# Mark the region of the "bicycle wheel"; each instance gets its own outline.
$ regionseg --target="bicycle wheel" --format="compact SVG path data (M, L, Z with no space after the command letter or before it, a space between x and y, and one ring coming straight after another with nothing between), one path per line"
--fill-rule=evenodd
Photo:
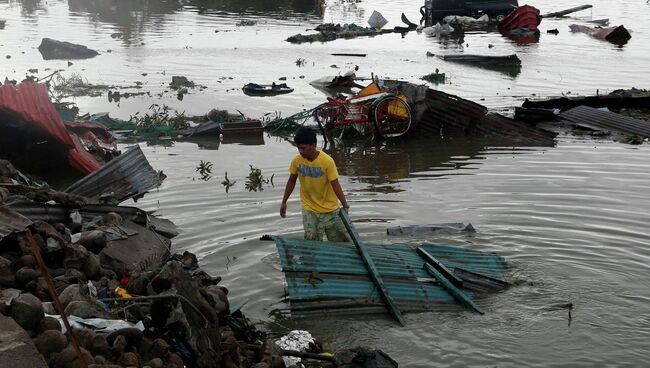
M373 105L373 110L372 115L375 128L378 134L386 138L401 136L407 132L411 125L411 111L408 103L403 98L396 96L389 96L377 101Z
M313 112L313 116L315 121L317 122L320 127L325 127L331 119L332 114L331 105L327 103L323 103L315 108Z

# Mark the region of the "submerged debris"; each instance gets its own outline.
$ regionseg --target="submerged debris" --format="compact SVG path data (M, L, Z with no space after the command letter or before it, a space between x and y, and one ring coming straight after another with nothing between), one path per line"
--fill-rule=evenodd
M298 34L287 38L287 41L293 43L316 42L325 42L334 40L340 38L354 38L362 36L370 36L380 34L383 32L373 28L359 26L355 24L344 24L342 27L340 24L326 23L319 25L314 29L320 33L308 35Z
M87 59L99 55L99 52L88 48L86 46L63 41L59 41L48 38L43 38L41 43L38 48L44 60L59 59Z

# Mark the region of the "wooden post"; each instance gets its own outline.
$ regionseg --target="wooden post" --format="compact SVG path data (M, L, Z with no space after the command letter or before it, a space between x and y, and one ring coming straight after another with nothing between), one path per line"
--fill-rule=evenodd
M88 365L77 341L76 336L71 327L68 320L63 307L59 299L53 282L49 275L48 271L39 249L34 240L31 232L28 228L25 233L28 241L29 242L42 274L47 284L50 293L54 301L55 306L61 317L69 335L72 344L79 358L80 366L83 368L88 368Z
M367 268L369 273L388 309L391 313L398 321L402 326L406 326L406 322L397 306L392 298L389 294L377 269L372 259L362 243L356 230L352 224L345 210L341 209L339 211L339 215L343 222L352 240L360 254L364 263Z

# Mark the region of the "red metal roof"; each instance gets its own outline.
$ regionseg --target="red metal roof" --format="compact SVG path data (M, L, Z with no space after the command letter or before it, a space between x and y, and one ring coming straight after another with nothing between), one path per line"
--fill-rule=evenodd
M59 142L69 148L68 156L70 165L83 174L87 174L101 167L101 163L85 150L78 140L74 138L66 129L62 120L53 104L51 103L46 85L25 82L17 85L6 85L0 86L0 110L19 117L24 123L34 125Z

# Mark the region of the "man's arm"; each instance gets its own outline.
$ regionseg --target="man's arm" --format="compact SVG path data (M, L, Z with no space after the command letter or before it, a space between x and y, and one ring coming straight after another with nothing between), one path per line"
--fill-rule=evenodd
M346 210L350 207L349 206L348 204L337 177L337 179L335 179L330 182L333 189L336 195L344 209Z
M284 218L286 215L287 202L295 187L296 182L297 178L297 174L290 174L290 176L288 180L286 185L284 194L281 205L280 212L280 216Z

